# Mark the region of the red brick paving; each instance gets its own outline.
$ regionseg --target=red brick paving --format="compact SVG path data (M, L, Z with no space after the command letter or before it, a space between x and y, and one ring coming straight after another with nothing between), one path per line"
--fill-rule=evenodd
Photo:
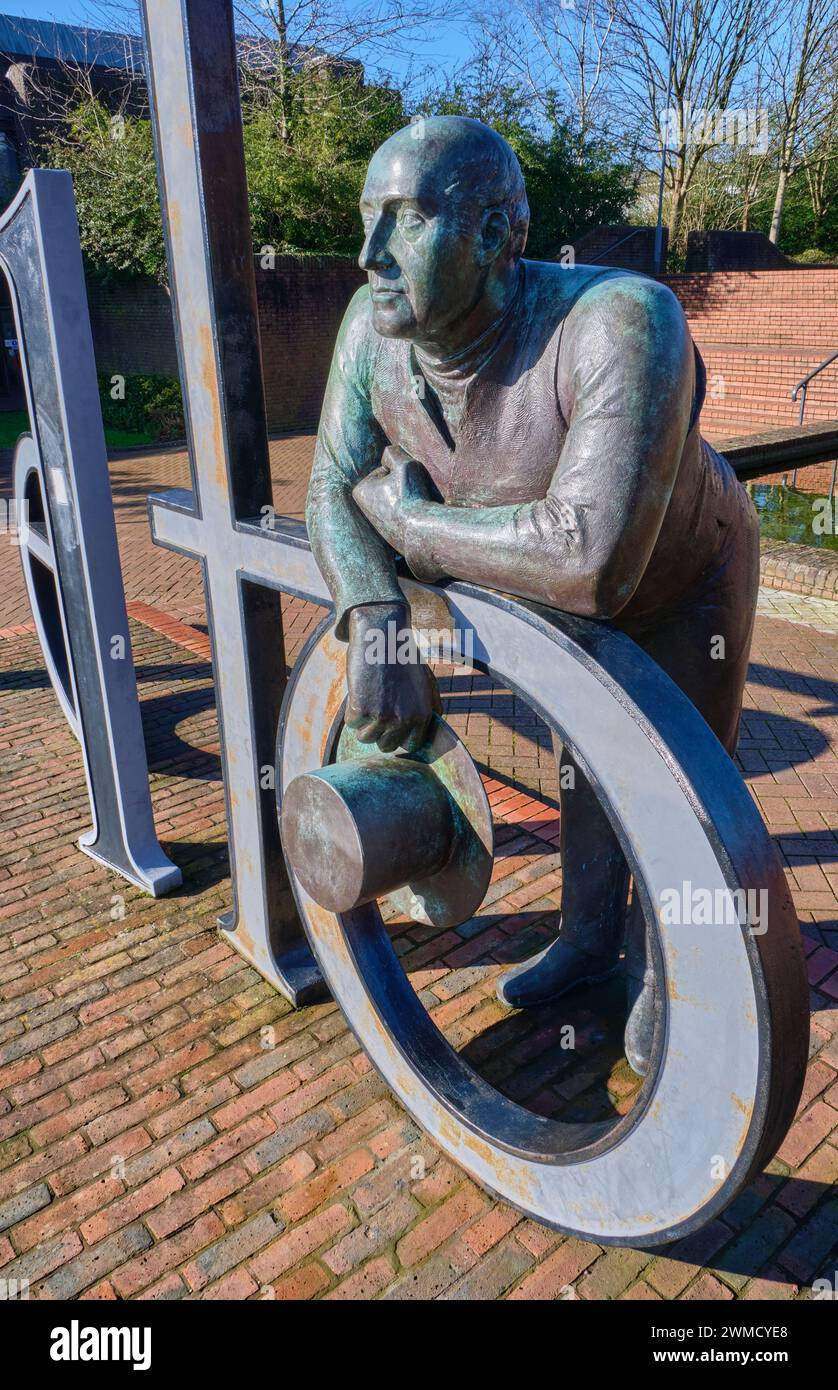
M142 493L163 467L143 459L114 480L158 833L184 872L184 889L155 903L79 853L74 843L89 822L80 755L45 679L41 654L20 602L7 616L13 633L0 642L0 797L4 834L0 861L0 1278L27 1278L39 1298L515 1298L658 1299L807 1298L814 1278L833 1274L838 1258L838 896L838 636L777 618L759 619L739 752L753 794L780 847L806 938L812 984L812 1056L802 1108L777 1160L724 1217L661 1256L562 1238L492 1199L433 1146L381 1083L331 1003L295 1012L216 935L215 919L229 904L223 799L206 635L184 619L204 613L194 564L172 573L147 542ZM583 994L562 1009L509 1017L493 997L496 971L547 939L561 886L548 733L528 709L487 680L456 674L445 685L447 713L484 766L499 833L492 888L478 917L454 933L392 923L395 947L439 1027L501 1091L541 1112L581 1118L628 1108L637 1090L619 1049L619 1001ZM291 662L319 611L294 599L284 605ZM5 595L17 585L18 558L10 546L2 569ZM556 1041L568 1020L577 1028L577 1050L570 1061Z
M181 447L165 447L154 453L128 453L111 457L110 472L120 554L127 598L146 602L193 622L204 621L205 607L198 563L152 544L148 525L147 500L148 493L191 486L187 455ZM275 506L279 514L301 517L314 446L313 435L286 435L269 442ZM30 618L20 565L13 561L3 567L3 589L0 593L0 630ZM8 496L11 471L11 449L0 455L0 496Z

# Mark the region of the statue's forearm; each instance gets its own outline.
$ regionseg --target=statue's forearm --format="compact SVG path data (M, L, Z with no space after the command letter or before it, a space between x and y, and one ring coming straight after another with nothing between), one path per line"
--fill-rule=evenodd
M322 468L312 473L306 510L307 526L315 558L335 603L335 634L341 639L346 639L348 614L355 607L376 603L404 603L396 576L395 555L388 543L378 534L353 501L349 485L331 469Z
M405 556L417 577L430 579L443 574L508 592L583 616L606 618L614 616L630 598L638 578L624 571L616 581L614 560L608 548L586 524L584 509L566 507L550 497L542 501L518 505L481 508L452 507L430 502L412 504L406 524Z

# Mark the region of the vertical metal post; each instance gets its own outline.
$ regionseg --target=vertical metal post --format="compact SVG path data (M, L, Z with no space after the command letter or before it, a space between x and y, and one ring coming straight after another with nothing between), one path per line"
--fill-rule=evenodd
M658 198L658 209L654 248L654 263L656 275L660 276L663 272L662 259L662 243L663 239L662 220L667 144L661 132L661 165ZM676 0L672 0L670 19L670 36L668 60L668 87L666 112L671 110L673 76L673 63L676 15Z
M230 559L232 533L272 504L272 496L260 354L254 261L248 208L232 0L143 0L148 79L194 491L182 504L197 521L194 553L203 560L225 781L234 909L222 922L243 954L295 1004L323 994L322 979L303 935L282 855L272 782L275 734L286 677L279 593L252 583Z

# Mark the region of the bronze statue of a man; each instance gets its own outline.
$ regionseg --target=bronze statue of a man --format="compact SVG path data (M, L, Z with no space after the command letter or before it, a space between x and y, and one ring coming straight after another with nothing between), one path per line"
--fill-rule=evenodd
M362 739L388 750L420 742L439 697L428 667L365 661L369 633L410 624L394 566L397 552L420 580L463 579L613 625L631 636L689 696L730 753L734 751L754 617L759 569L758 524L752 505L728 464L698 433L705 374L676 297L656 281L620 270L524 261L529 212L521 169L511 147L495 132L470 118L438 117L412 125L385 141L370 163L360 207L366 234L359 262L370 278L348 307L337 341L319 431L306 515L314 552L335 601L337 636L348 640L348 720ZM559 749L563 900L558 937L540 955L508 971L499 982L499 997L514 1008L545 1003L576 985L603 979L617 968L623 944L629 993L625 1054L638 1073L647 1070L655 1008L654 976L637 895L626 928L629 870L607 817L568 751Z

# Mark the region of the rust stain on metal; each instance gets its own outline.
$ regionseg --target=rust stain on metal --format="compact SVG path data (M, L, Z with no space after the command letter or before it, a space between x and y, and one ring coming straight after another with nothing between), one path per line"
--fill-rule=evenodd
M182 214L180 206L176 199L169 198L168 203L168 215L171 239L174 245L182 239Z
M218 405L218 383L212 331L210 324L201 324L198 329L198 340L201 364L201 379L209 401L212 415L212 456L214 464L214 480L219 489L226 492L228 488L228 481L221 415Z
M312 901L308 906L306 917L308 924L315 936L325 938L333 934L335 929L336 923L332 914L321 908Z
M310 758L316 757L321 764L325 755L325 746L334 725L339 715L345 695L345 653L336 640L327 638L322 649L334 668L334 673L325 690L313 687L304 700L300 702L289 722L288 728ZM314 731L318 728L322 730L321 747L316 750L313 743Z
M244 924L237 923L234 933L235 934L237 948L248 953L251 958L255 958L256 954L256 944Z
M753 1103L747 1102L734 1092L731 1092L731 1098L734 1104L744 1117L744 1121L737 1140L736 1149L737 1156L742 1151L750 1129L753 1115Z
M444 1112L439 1118L437 1134L443 1144L447 1143L455 1148L465 1148L491 1171L498 1186L510 1200L524 1203L531 1200L536 1192L536 1183L526 1168L515 1164L501 1151L493 1149L491 1145L477 1135L455 1124Z

